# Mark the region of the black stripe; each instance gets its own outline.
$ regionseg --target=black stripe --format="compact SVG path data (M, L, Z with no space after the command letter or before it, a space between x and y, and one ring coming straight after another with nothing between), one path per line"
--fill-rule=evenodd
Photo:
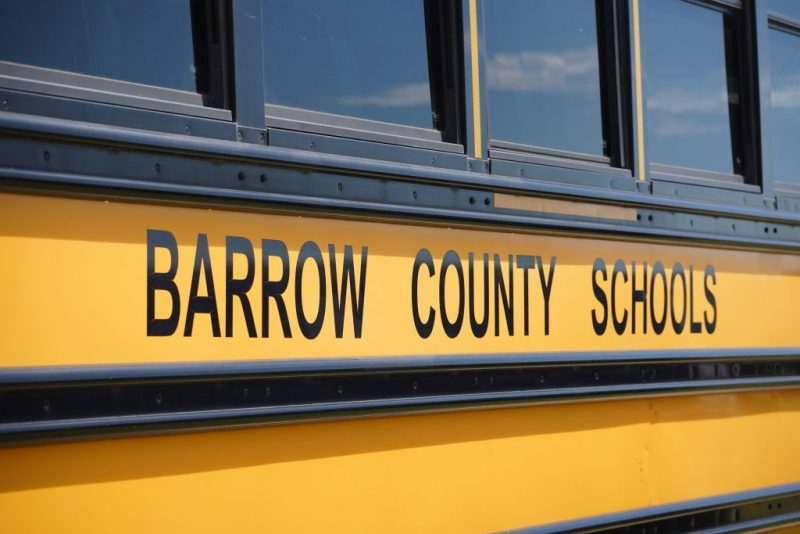
M800 386L800 349L768 349L760 350L667 351L649 352L459 356L290 361L136 365L11 369L0 371L0 442L5 444L129 433L156 432L371 415L614 398Z
M800 483L767 488L660 506L537 527L515 530L514 533L527 534L581 533L587 532L611 534L663 534L693 532L707 532L722 533L745 532L768 528L774 528L800 522Z

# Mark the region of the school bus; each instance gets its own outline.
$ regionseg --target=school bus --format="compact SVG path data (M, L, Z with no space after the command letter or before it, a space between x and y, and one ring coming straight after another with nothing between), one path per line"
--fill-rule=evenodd
M789 530L800 521L800 339L797 309L800 285L800 3L789 0L282 0L4 0L0 28L0 337L0 529L4 532L316 532L728 532Z

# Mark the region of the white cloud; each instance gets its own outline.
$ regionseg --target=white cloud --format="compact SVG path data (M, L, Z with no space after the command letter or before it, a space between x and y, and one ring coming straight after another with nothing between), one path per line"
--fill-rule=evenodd
M727 130L719 123L710 123L697 119L685 116L681 117L666 115L650 123L649 128L653 135L660 137L682 137L713 136L726 134Z
M498 53L490 58L487 67L488 83L491 89L533 92L555 91L564 92L590 92L598 86L598 58L595 48L572 49L561 52L522 51L518 53Z
M800 79L798 79L797 83L782 87L772 92L771 101L774 108L795 110L800 109Z
M728 104L728 97L726 93L712 94L705 94L701 91L694 93L683 90L675 91L657 91L647 98L647 110L663 112L675 115L678 114L699 114L716 112L727 108Z
M340 98L339 102L344 105L358 107L363 107L372 106L380 108L396 108L417 106L430 103L430 88L428 83L423 82L396 86L389 89L371 94L351 96Z

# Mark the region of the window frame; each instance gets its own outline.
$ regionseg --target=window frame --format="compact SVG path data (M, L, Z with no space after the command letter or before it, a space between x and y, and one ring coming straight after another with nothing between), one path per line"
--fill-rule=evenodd
M357 141L373 142L464 155L464 120L463 25L461 21L461 0L426 0L426 44L430 83L433 88L431 105L444 116L442 130L417 127L270 103L267 99L266 86L263 87L264 124L266 128L345 138ZM435 24L429 23L429 17L435 17ZM433 35L438 35L439 39L434 42ZM262 17L266 15L262 6ZM261 58L263 70L264 54Z

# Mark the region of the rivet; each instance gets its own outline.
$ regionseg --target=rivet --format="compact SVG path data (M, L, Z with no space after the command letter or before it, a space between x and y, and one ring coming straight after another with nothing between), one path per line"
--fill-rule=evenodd
M478 386L479 384L479 379L478 377L474 377L473 380L473 384L474 386Z
M260 176L260 180L263 184L264 183L266 182L268 178L266 174L261 174Z
M470 198L469 196L469 203L474 205L475 203L475 198L471 196Z
M241 393L242 398L247 398L249 394L249 390L247 387L243 387L245 388L242 388Z
M600 374L599 372L595 372L593 376L595 382L600 380Z
M434 165L435 166L437 162L437 159L435 155L432 159L432 165Z
M339 384L337 388L337 393L340 395L342 395L344 391L343 385L341 384Z
M315 150L315 143L313 142L312 141L309 145L309 147L312 151Z
M270 396L271 394L271 389L269 386L265 386L264 389L264 397L266 398Z
M487 161L486 160L483 164L485 170L488 170L489 168L489 162Z
M473 165L471 161L469 162L468 163L468 170L470 170L470 172L473 168Z
M244 172L239 172L238 174L238 178L240 181L244 181L246 177L246 173Z
M266 138L264 132L261 132L259 135L259 140L262 144L264 143Z
M648 221L651 222L655 219L654 218L652 214L651 214L649 215L648 216Z
M49 161L50 157L50 152L45 150L43 153L43 158L45 161Z
M520 178L525 176L525 169L523 168L522 167L519 171Z
M337 185L337 189L341 192L343 191L343 185L340 181Z
M491 205L490 204L490 200L487 196L484 200L484 204L487 206Z
M412 388L412 390L417 391L419 388L419 384L417 381L413 381L411 386Z
M189 126L187 125L184 130L185 132L185 134L189 135L191 132L191 130Z
M161 404L163 401L163 396L160 392L156 394L155 399L155 400L157 404Z
M240 141L242 141L244 137L244 134L242 130L238 130L237 133L237 139Z
M45 413L49 413L51 409L51 404L49 399L44 399L42 403L42 408Z
M2 108L3 110L7 110L9 109L9 105L8 100L3 100L2 103Z
M154 165L154 169L156 172L160 172L161 171L161 167L159 163L155 163Z
M414 190L413 192L412 190L412 195L414 199L417 199L418 198L418 194L416 190Z

